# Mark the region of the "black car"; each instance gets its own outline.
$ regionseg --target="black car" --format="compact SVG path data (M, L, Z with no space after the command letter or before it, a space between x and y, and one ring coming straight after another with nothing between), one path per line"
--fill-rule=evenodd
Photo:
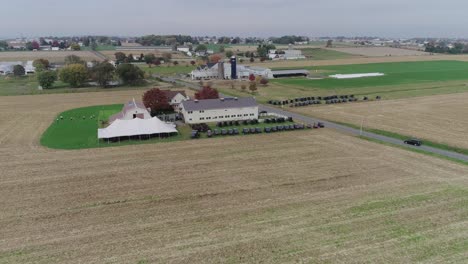
M410 145L416 146L420 146L422 145L422 141L417 139L407 139L409 140L405 140L404 143Z

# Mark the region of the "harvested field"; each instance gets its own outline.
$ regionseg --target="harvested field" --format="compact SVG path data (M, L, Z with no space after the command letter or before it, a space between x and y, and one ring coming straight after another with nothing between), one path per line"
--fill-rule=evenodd
M122 52L126 54L127 56L131 54L135 56L139 56L142 54L153 54L157 57L162 57L164 53L168 53L169 52L165 52L156 50L109 50L105 51L100 51L100 54L101 53L109 59L111 60L115 60L115 53L118 52ZM180 52L170 52L172 56L172 59L184 59L191 58L186 55Z
M320 107L315 107L295 108L294 111L318 117L336 121L360 125L364 117L364 126L370 128L394 132L395 133L417 137L452 146L468 149L468 93L461 93L457 94L422 97L411 99L390 100L377 102L331 105Z
M54 63L64 63L65 57L70 55L74 55L78 56L87 61L91 61L96 60L100 62L101 58L97 56L91 51L15 51L13 52L0 52L0 61L25 61L38 59L43 58L48 60Z
M349 262L354 263L373 262L384 263L407 262L463 262L468 251L467 234L468 170L466 166L345 136L326 129L294 133L294 141L289 133L180 142L163 145L147 145L73 151L50 150L38 146L39 137L56 114L67 109L90 105L119 103L139 94L132 92L0 97L0 165L2 169L0 176L0 262L5 263L168 263L224 263Z
M406 49L387 47L346 47L342 48L332 48L331 50L357 55L365 56L370 57L375 57L396 56L422 56L429 55L428 53L421 51Z

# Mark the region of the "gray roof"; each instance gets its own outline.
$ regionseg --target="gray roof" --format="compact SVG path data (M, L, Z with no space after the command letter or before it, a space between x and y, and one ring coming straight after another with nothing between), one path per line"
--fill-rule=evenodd
M292 74L304 74L308 75L309 73L309 71L304 69L298 69L296 70L278 70L272 71L272 74L275 75Z
M195 100L183 101L182 104L183 108L187 111L195 111L203 110L222 109L239 108L252 107L257 107L258 105L256 101L253 97L245 97L243 98L233 98L217 99Z

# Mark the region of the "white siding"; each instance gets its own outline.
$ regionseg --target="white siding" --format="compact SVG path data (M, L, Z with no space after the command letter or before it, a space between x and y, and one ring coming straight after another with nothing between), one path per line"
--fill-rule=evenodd
M258 119L258 106L254 107L237 108L225 109L221 109L205 110L188 112L182 109L182 113L184 117L185 123L191 124L204 123L216 122L221 121L236 121Z

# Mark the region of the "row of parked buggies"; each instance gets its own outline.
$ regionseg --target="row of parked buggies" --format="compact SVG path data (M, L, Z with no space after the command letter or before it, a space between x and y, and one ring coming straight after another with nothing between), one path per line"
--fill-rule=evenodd
M206 131L208 137L210 138L214 136L237 135L241 133L245 135L251 134L272 133L276 132L296 130L306 129L316 129L325 127L321 121L317 123L304 125L305 124L300 124L278 125L270 127L264 127L263 129L259 127L243 128L241 131L237 128L222 129L218 129L210 130ZM199 138L201 135L198 130L193 130L191 134L191 139Z

